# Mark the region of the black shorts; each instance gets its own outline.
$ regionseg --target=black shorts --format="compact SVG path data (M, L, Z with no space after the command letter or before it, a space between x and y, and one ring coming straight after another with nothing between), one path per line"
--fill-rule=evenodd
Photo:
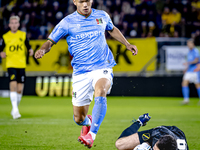
M25 71L25 69L23 68L7 68L8 74L9 74L9 78L10 82L13 81L17 81L17 83L24 83L26 78Z

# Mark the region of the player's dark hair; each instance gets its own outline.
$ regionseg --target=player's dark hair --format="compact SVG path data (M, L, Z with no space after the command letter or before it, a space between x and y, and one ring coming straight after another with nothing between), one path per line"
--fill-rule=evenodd
M162 136L159 140L157 144L157 147L161 150L177 150L177 143L175 138L170 135L164 135L166 136Z

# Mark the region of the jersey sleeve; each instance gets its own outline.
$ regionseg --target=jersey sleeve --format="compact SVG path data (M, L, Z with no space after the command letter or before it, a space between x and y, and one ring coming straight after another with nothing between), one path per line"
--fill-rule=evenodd
M2 52L5 47L5 43L3 39L3 37L0 41L0 52Z
M62 38L68 34L68 26L67 21L63 19L63 20L60 21L53 30L49 36L48 39L49 40L53 42L55 44Z
M106 17L107 21L106 24L107 22L106 26L106 30L110 31L113 30L114 26L112 21L109 15L106 13Z
M29 40L26 35L25 44L28 51L29 49L30 51L31 47L29 43Z
M199 58L199 52L196 48L194 55L195 58Z
M144 142L148 142L152 147L151 143L152 145L152 133L153 129L149 129L151 130L147 130L139 132L138 131L139 141L140 139L140 144L142 144Z

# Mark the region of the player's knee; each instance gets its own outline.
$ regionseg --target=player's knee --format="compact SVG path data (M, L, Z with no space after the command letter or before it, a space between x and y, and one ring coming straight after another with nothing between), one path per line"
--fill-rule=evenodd
M10 85L10 91L14 91L17 92L17 86L14 85Z
M182 81L182 86L187 86L188 85L187 81L182 80L184 81Z
M20 94L22 93L22 90L17 90L17 93Z
M183 86L187 86L184 81L180 84Z
M95 94L95 96L99 96L104 97L106 96L107 92L106 88L102 88L104 87L96 89Z

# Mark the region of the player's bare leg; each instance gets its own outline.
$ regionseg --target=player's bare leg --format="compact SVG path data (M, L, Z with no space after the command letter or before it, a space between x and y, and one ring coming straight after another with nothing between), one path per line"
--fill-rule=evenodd
M79 139L82 143L83 143L89 148L91 148L95 139L96 135L103 120L105 116L107 109L107 102L106 95L111 85L111 83L108 79L104 78L102 78L98 80L95 85L95 104L93 108L92 115L92 124L90 130L88 134L84 136L80 136Z
M189 86L189 81L187 80L183 80L182 83L182 91L184 99L182 102L183 106L184 105L189 103L189 89L188 84Z
M77 124L80 124L84 121L89 109L89 105L84 105L86 106L73 106L74 120Z
M86 106L73 106L74 118L74 122L75 120L76 124L82 126L81 133L80 135L82 136L86 135L89 131L91 126L92 118L92 116L91 115L87 115L89 107L89 105L84 105ZM78 141L82 143L83 145L83 143L78 137Z
M11 81L10 84L10 96L12 107L11 115L13 116L13 119L17 119L21 117L21 116L18 109L17 100L17 81Z

